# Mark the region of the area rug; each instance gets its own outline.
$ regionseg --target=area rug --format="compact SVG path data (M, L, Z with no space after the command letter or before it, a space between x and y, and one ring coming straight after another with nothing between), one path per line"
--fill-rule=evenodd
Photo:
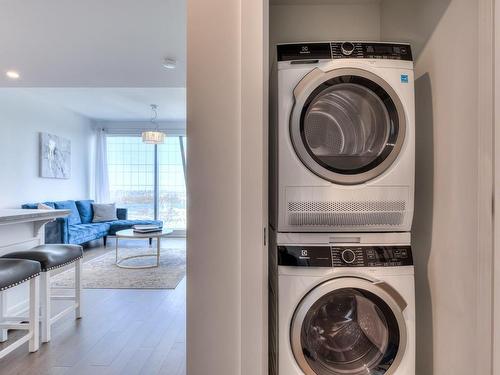
M110 251L96 258L83 262L82 281L82 287L89 289L175 289L184 276L186 271L185 258L185 249L178 249L164 248L161 250L160 267L156 268L138 269L126 269L120 268L115 265L115 251ZM73 268L52 277L52 287L57 288L74 288L74 270ZM135 255L151 253L157 250L154 248L126 248L119 251L120 258ZM151 257L126 260L124 264L137 266L152 264L156 262L156 258Z

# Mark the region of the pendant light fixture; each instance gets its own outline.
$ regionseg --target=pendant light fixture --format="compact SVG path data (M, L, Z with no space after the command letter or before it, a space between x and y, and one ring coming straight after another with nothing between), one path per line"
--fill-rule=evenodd
M159 130L159 126L156 121L158 116L158 105L154 104L151 104L151 112L152 110L151 122L155 127L155 129L142 132L142 139L143 143L150 144L163 144L164 142L165 134Z

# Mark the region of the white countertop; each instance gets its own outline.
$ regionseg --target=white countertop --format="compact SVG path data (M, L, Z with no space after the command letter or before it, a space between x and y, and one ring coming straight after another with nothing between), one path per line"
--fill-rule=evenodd
M69 210L52 210L30 209L0 209L0 225L10 224L24 222L32 222L50 219L54 219L60 217L64 217L69 215L71 211Z

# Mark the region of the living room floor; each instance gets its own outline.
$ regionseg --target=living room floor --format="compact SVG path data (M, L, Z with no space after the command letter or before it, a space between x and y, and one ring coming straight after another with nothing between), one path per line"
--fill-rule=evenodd
M53 326L52 341L42 345L37 353L29 354L25 344L5 358L0 361L0 375L58 375L62 374L81 375L141 374L150 375L157 374L182 375L186 374L185 337L185 303L186 283L185 276L175 289L83 289L83 319L75 321L71 313ZM102 247L94 248L86 251L86 260L103 254L112 249L108 244L107 250ZM21 333L9 331L9 341ZM59 294L72 293L72 289L61 289ZM60 306L54 306L55 314Z

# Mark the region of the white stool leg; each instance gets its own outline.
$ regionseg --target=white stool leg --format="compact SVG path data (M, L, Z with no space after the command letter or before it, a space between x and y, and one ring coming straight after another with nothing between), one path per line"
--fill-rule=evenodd
M1 322L6 314L5 292L0 292L0 320ZM8 337L8 333L7 329L0 329L0 342L4 342L7 341Z
M29 289L29 332L31 335L29 342L29 351L34 352L38 351L39 347L39 311L40 307L39 282L39 277L36 277L30 280Z
M50 342L51 336L50 332L51 330L51 326L50 322L51 318L51 299L50 276L50 271L41 273L40 284L41 282L40 289L41 323L41 339L42 343Z
M76 306L75 313L75 318L80 320L81 316L81 284L81 280L82 274L81 269L82 265L82 261L83 260L79 259L75 262L75 302Z

